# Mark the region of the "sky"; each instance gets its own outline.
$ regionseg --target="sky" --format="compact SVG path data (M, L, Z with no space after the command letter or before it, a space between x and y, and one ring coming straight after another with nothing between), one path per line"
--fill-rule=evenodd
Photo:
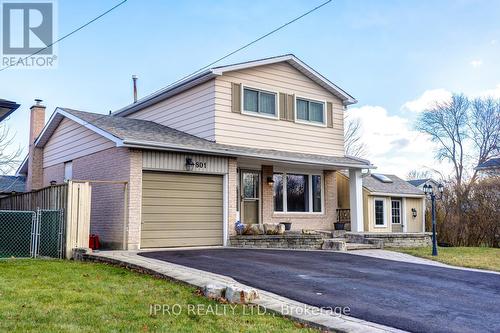
M349 116L361 119L363 139L367 146L367 158L378 167L377 172L392 173L404 178L409 170L429 168L445 171L447 166L434 160L434 147L425 136L416 132L413 127L420 112L434 101L448 98L453 91L472 96L493 95L500 98L500 1L472 0L335 0L324 7L250 47L216 65L220 65L284 54L292 53L355 97L359 103L349 107ZM35 98L43 99L47 109L47 119L57 106L102 113L118 109L132 102L131 74L139 77L139 99L183 77L314 7L323 1L296 1L254 0L250 2L236 1L190 1L128 0L123 6L58 44L58 66L54 69L24 69L12 68L0 72L0 98L17 101L22 106L5 122L15 136L13 147L21 146L27 153L29 116L29 109ZM59 0L57 4L57 35L62 36L118 3L118 0L89 0L85 1Z

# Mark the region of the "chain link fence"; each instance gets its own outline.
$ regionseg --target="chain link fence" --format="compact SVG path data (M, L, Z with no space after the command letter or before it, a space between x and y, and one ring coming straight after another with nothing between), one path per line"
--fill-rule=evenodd
M63 210L52 210L38 209L35 211L0 210L0 258L30 258L42 257L63 258L64 254L65 235L64 228L65 227Z

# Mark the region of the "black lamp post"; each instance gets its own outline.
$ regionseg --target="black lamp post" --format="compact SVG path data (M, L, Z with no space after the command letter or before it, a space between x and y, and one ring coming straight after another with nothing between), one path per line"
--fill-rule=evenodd
M437 257L438 253L437 246L436 227L436 223L435 202L437 198L439 200L442 199L444 188L442 184L439 184L438 187L439 196L440 197L436 198L436 193L434 193L434 188L430 185L425 184L423 187L424 193L425 193L427 197L431 199L432 217L432 244L433 242L432 255Z

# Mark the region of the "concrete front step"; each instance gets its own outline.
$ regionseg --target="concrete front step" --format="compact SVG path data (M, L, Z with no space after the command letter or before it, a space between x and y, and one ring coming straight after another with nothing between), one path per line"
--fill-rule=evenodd
M374 249L380 249L380 246L375 244L357 243L346 243L346 250L348 251L355 250Z

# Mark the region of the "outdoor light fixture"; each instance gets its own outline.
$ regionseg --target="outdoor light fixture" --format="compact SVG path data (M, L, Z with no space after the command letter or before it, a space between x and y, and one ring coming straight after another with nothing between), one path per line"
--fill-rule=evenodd
M267 179L267 183L269 186L273 186L274 184L274 180L272 176L268 176Z
M192 171L194 168L195 164L192 159L193 158L186 158L186 161L185 166L187 171Z
M432 254L433 256L437 256L438 252L437 253L437 248L436 225L436 218L435 205L435 201L438 200L442 199L444 190L444 186L440 183L438 186L439 197L437 198L432 186L427 184L423 185L423 190L427 197L431 199L432 215L432 241L433 245L432 250Z
M413 218L416 218L417 216L417 212L416 208L413 208L411 209Z
M57 181L53 180L51 182L50 180L50 185L53 186L55 186L57 183Z

